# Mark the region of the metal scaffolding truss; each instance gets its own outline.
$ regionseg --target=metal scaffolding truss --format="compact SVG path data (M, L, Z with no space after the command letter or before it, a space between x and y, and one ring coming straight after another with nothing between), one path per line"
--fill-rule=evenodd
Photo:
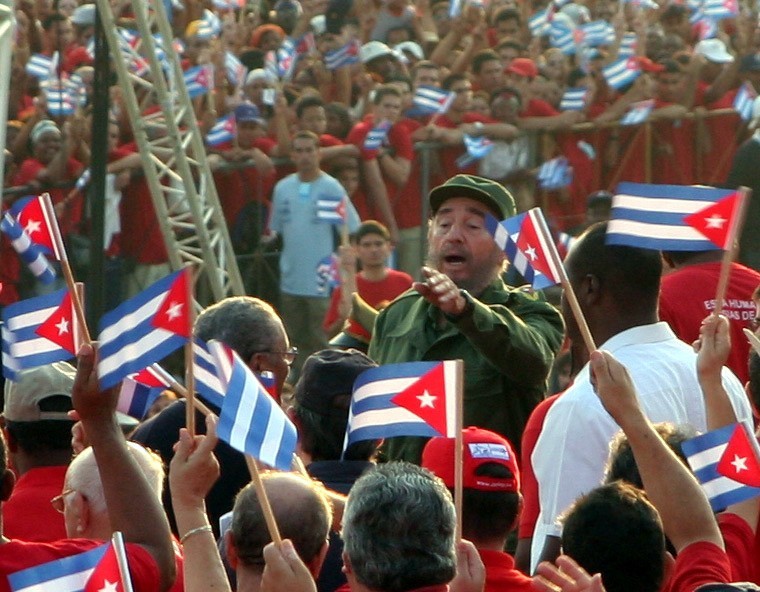
M192 104L187 91L178 55L172 46L172 33L162 0L132 0L131 4L139 36L128 40L119 32L109 0L96 0L123 98L142 159L143 167L172 268L176 270L188 264L195 266L199 281L207 283L216 302L229 295L243 295L244 289Z

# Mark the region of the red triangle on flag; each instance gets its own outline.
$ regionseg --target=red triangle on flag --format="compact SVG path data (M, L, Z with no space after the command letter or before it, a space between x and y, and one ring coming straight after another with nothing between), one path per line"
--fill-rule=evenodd
M561 279L556 276L548 259L549 255L545 251L532 218L530 215L526 215L523 220L518 237L517 244L518 249L523 253L532 267L540 272L548 278L558 283Z
M718 473L728 478L743 484L754 487L760 487L760 460L757 455L757 450L750 440L750 436L743 424L737 424L735 429L719 461L716 469Z
M37 327L36 334L54 343L74 355L76 355L78 338L76 334L78 329L73 312L73 307L70 293L66 292L60 304L49 318Z
M18 214L18 223L22 226L33 243L40 245L49 250L50 254L57 257L51 230L49 227L47 216L44 214L42 202L40 197L35 197L28 202Z
M189 270L185 270L178 274L154 316L151 323L154 327L167 330L188 339L191 333L189 308L192 304L188 300L188 292Z
M422 419L443 436L447 437L447 408L446 385L443 363L439 363L433 368L405 389L394 396L391 401L397 405L406 409Z
M731 247L728 243L731 225L739 204L738 193L733 193L716 202L685 217L684 221L703 235L720 248L726 250Z
M118 562L113 544L110 544L106 552L95 567L86 584L83 592L123 592L124 589L118 565Z
M167 387L169 386L162 377L158 376L153 369L149 367L144 369L132 376L132 379L136 382L149 387Z

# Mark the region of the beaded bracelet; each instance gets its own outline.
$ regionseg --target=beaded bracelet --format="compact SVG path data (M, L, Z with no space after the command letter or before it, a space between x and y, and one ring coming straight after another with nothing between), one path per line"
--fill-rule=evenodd
M212 527L208 524L201 526L192 529L187 532L181 537L179 542L183 545L187 539L193 535L204 532L212 532Z

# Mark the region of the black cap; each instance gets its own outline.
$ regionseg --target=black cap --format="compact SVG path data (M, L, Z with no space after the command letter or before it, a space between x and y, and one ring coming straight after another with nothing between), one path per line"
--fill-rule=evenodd
M353 4L352 0L330 0L325 13L325 22L326 32L337 36L341 33L346 17L350 12Z
M305 362L302 368L300 378L295 387L294 394L296 405L318 414L327 416L336 413L345 413L345 406L337 407L333 405L333 401L337 396L351 395L356 378L367 369L377 367L377 364L364 354L354 349L349 349L345 351L326 349L311 355Z

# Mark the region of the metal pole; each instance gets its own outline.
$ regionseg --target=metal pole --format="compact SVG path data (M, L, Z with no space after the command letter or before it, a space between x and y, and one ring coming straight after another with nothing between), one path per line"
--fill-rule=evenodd
M105 278L104 218L105 188L108 146L109 98L109 87L110 67L108 46L98 8L95 23L95 50L93 96L93 109L91 131L91 182L89 186L87 197L89 201L90 221L90 262L86 303L88 323L89 327L97 327L100 317L104 314L106 281L113 281L113 278Z

